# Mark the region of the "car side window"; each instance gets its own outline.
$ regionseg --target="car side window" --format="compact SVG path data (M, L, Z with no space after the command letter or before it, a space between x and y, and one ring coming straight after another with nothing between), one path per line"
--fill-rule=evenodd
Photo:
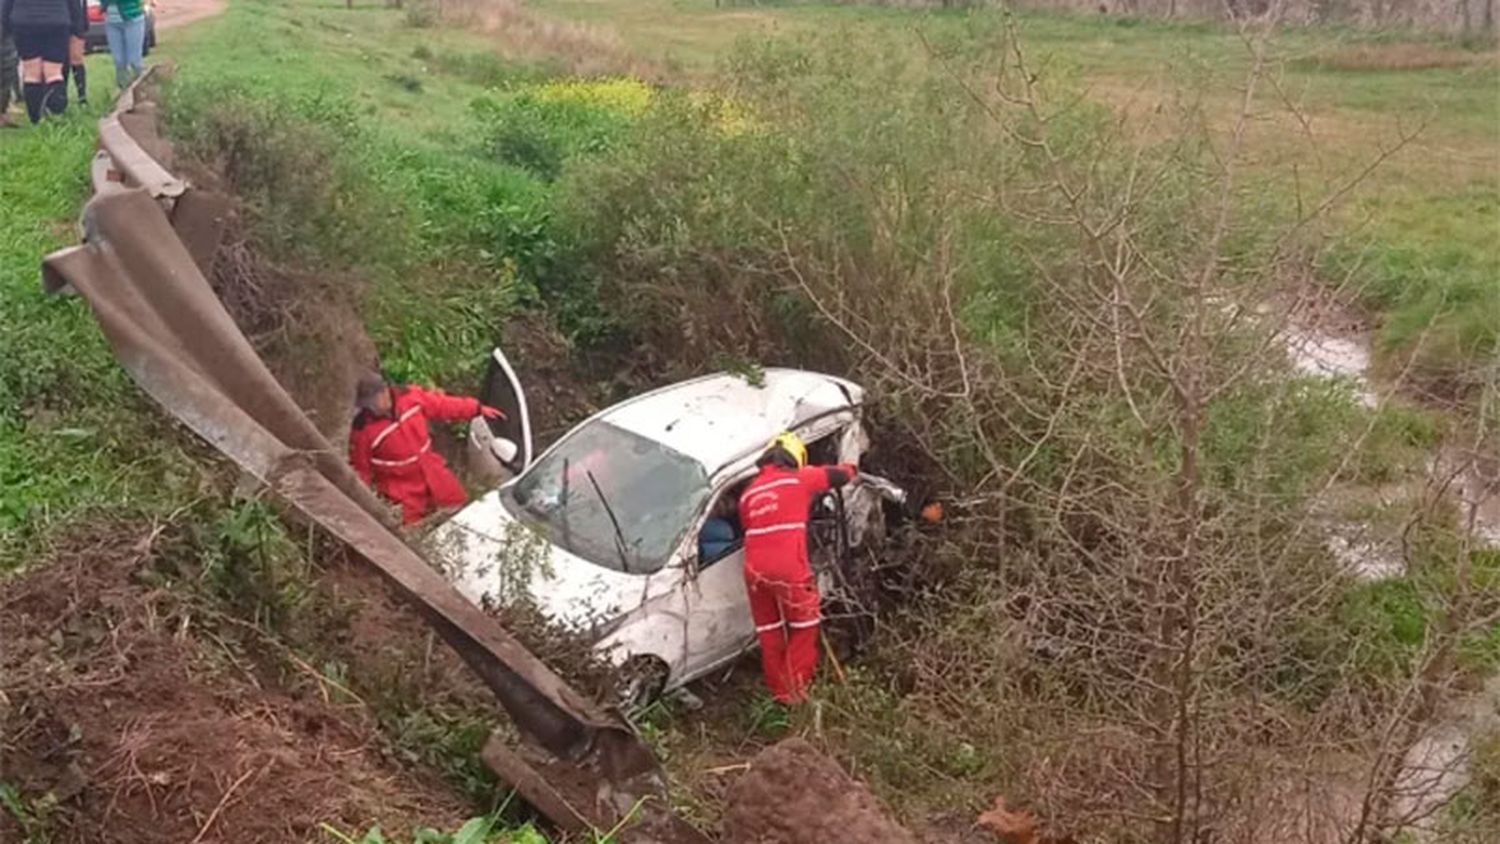
M743 531L739 521L738 506L739 497L749 482L748 478L730 486L721 493L709 510L698 536L698 558L700 570L716 563L743 547Z

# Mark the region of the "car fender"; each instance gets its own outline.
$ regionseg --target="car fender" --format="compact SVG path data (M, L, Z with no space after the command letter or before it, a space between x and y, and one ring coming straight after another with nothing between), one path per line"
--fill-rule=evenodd
M685 670L687 653L687 615L680 609L651 602L629 613L618 626L596 644L595 651L614 665L620 666L633 657L647 655L661 659L669 668L668 689L677 686Z

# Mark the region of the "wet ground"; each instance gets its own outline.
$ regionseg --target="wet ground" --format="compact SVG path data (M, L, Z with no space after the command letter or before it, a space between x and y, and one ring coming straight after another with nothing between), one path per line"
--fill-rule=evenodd
M1500 676L1492 677L1481 688L1448 701L1406 753L1397 782L1396 816L1415 819L1411 832L1417 841L1438 841L1433 822L1445 805L1469 783L1468 759L1471 740L1500 730ZM1381 488L1348 491L1350 497L1368 498L1375 506L1386 506L1423 493L1449 497L1458 514L1458 528L1475 548L1500 547L1500 457L1477 452L1472 445L1443 444L1428 458L1425 478ZM1370 333L1351 313L1332 307L1286 330L1282 337L1292 368L1305 375L1335 379L1347 384L1361 404L1374 410L1386 402L1416 401L1405 396L1399 385L1382 383L1373 375ZM1374 581L1398 577L1407 571L1400 539L1368 523L1334 516L1326 527L1330 551L1356 579Z

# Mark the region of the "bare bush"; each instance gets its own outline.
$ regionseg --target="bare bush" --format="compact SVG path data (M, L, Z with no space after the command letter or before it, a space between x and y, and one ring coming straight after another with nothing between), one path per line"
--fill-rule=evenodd
M736 66L730 100L754 111L756 126L727 128L721 107L695 102L664 103L637 149L574 177L572 222L597 248L605 302L662 365L695 367L727 357L792 362L844 371L871 387L880 466L943 491L952 515L943 535L915 544L929 595L887 634L885 691L834 691L833 705L850 715L847 752L900 783L903 765L953 771L945 796L977 798L965 785L1017 795L1052 820L1110 840L1373 841L1440 812L1453 791L1408 777L1410 756L1461 680L1454 649L1492 617L1494 596L1473 580L1472 527L1454 519L1442 481L1423 492L1405 515L1406 571L1416 595L1418 643L1401 651L1357 619L1363 586L1328 547L1325 504L1376 461L1410 472L1384 441L1385 408L1405 379L1385 385L1370 412L1346 391L1290 372L1284 342L1325 296L1346 294L1354 278L1315 281L1322 218L1410 138L1410 133L1319 195L1286 195L1247 171L1246 129L1264 117L1261 92L1299 116L1277 91L1268 18L1242 32L1252 67L1229 126L1213 121L1190 85L1148 131L1132 131L1034 66L1012 29L928 47L930 66L871 70L862 49L765 47ZM1004 761L970 763L976 745Z

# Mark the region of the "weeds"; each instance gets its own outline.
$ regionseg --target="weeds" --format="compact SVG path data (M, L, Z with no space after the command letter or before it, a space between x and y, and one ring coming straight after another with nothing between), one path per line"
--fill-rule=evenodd
M605 151L650 104L651 90L637 81L626 79L596 81L547 83L513 92L496 99L483 99L475 102L475 110L488 135L487 147L499 160L528 170L549 181L557 178L570 158Z
M451 834L428 828L419 829L413 833L410 844L546 844L547 839L529 824L511 829L500 828L494 817L477 817L469 820ZM386 837L378 827L373 827L362 836L356 839L325 823L321 830L342 844L403 844Z
M777 130L722 133L690 98L662 97L615 149L564 173L559 227L591 260L592 287L568 286L570 297L598 296L617 329L656 353L665 372L692 371L725 358L804 365L854 376L871 388L878 454L968 502L940 546L920 561L934 594L908 628L898 630L897 674L882 681L907 690L875 722L850 716L845 748L877 773L894 801L911 799L909 766L892 762L915 753L922 768L970 788L1028 796L1060 816L1120 812L1110 833L1184 840L1205 819L1246 830L1265 823L1227 805L1187 807L1182 794L1267 788L1249 756L1224 767L1189 760L1196 749L1254 744L1246 699L1316 735L1353 748L1367 729L1359 710L1420 720L1399 685L1414 676L1444 671L1437 656L1456 640L1440 621L1467 587L1419 572L1340 607L1346 585L1307 516L1334 483L1420 476L1421 456L1440 434L1423 414L1361 408L1345 388L1291 378L1275 351L1280 329L1306 305L1276 305L1317 260L1318 244L1277 229L1281 215L1240 197L1235 160L1247 119L1225 140L1206 129L1193 91L1165 117L1164 140L1123 131L1060 81L1036 75L1013 36L992 35L1010 46L1000 59L954 37L929 41L933 64L869 67L867 44L779 42L744 51L730 67L729 90L758 123ZM1099 798L1121 782L1098 770L1129 771L1132 785L1175 820L1151 831L1126 819L1132 808L1100 809ZM1415 556L1454 577L1453 528L1437 511L1411 516L1422 526ZM1080 730L1094 737L1087 755L1067 749ZM981 756L976 748L1015 748L1010 759ZM951 789L935 798L945 801L979 796ZM1323 641L1299 640L1299 631L1326 631Z
M0 782L0 807L7 811L18 827L22 835L21 844L49 844L53 839L51 817L56 809L57 803L55 796L50 793L37 798L29 798L9 783Z

